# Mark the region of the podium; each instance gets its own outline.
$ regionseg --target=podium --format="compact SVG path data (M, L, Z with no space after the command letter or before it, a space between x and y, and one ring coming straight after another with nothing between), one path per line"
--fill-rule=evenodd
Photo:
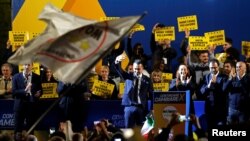
M155 125L156 129L164 128L167 127L168 124L171 119L171 117L172 113L177 112L178 112L182 115L188 116L190 112L190 100L191 102L190 92L188 91L170 91L166 92L154 92L154 113ZM173 134L184 134L188 135L189 133L190 127L190 122L187 120L177 125L173 128Z

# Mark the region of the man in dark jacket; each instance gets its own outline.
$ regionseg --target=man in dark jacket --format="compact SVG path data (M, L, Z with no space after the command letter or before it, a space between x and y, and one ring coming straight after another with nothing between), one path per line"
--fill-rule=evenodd
M214 59L212 59L211 61L210 59L209 65L210 73L206 75L203 79L203 83L201 89L201 95L202 93L205 97L205 112L207 117L209 129L216 127L216 126L225 124L226 120L227 108L227 95L223 90L223 84L225 83L226 77L225 75L220 72L219 71L219 64L218 60Z
M42 88L40 76L32 72L32 63L28 64L24 64L23 67L24 68L23 72L18 73L13 76L12 83L12 92L14 100L14 105L15 123L15 127L14 131L16 135L16 133L21 133L25 124L24 124L26 119L26 125L28 130L33 124L34 124L38 116L37 110L36 106L39 99L42 94Z

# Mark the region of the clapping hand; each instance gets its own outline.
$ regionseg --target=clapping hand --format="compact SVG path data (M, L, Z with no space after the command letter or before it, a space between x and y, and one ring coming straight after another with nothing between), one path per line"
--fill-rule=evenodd
M31 90L32 83L29 82L26 87L25 90L26 92Z
M208 87L209 89L212 83L216 83L217 77L216 75L212 74L212 77L209 82Z
M192 78L192 76L186 78L188 79L186 80L187 84L189 84Z
M233 80L231 79L236 77L236 75L235 71L231 71L229 75L229 80Z
M210 81L212 82L210 83L216 83L217 77L217 75L212 75L212 77Z

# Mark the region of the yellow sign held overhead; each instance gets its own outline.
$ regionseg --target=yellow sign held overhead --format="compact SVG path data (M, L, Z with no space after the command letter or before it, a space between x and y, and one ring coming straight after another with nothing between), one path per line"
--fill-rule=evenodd
M92 93L95 95L103 97L111 97L112 94L114 89L114 85L103 81L95 80L92 88Z
M10 43L12 46L12 51L15 51L19 47L23 45L30 40L38 35L40 33L34 33L26 31L9 31L9 39Z
M220 45L224 45L225 43L225 34L224 30L217 30L219 31L207 32L204 34L205 36L208 40L209 45L216 45L216 46Z
M166 39L173 41L175 40L175 30L174 26L170 26L161 28L155 30L155 41L157 41L168 40Z
M191 30L197 30L198 28L197 16L195 15L190 15L192 16L187 16L179 17L177 18L178 24L178 28L179 32L185 31L186 29Z
M155 92L167 92L169 89L169 83L153 83L153 88Z
M189 42L190 50L208 50L208 39L206 37L202 36L190 36L189 38Z
M29 32L27 31L9 31L9 38L11 45L16 46L24 45L29 39Z
M130 32L143 31L145 31L145 29L144 25L139 24L135 24L137 25L134 25Z
M241 45L242 43L242 49L241 52L242 50L242 55L246 55L246 56L250 55L250 41L242 41Z

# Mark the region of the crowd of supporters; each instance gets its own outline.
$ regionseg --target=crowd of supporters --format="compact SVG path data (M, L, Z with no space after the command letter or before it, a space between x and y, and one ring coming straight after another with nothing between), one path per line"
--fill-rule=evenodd
M119 84L125 81L118 70L116 65L118 65L125 59L123 52L126 52L129 62L125 71L129 73L134 71L133 64L136 60L140 60L144 68L142 73L149 78L152 83L161 83L165 82L170 84L169 91L183 91L190 90L192 96L191 101L198 100L205 100L205 113L208 127L200 130L204 130L204 138L206 132L218 126L239 125L248 124L250 115L248 108L250 105L250 87L248 86L250 81L249 73L250 67L250 58L249 54L241 55L237 49L233 45L233 40L227 37L222 52L215 52L217 47L211 44L208 50L191 50L188 43L188 39L190 35L190 31L186 30L184 39L179 47L173 47L170 40L156 41L154 33L156 29L164 27L164 25L156 23L152 30L151 40L148 45L143 45L139 42L135 43L133 38L136 33L132 32L129 36L123 39L117 49L113 49L108 55L103 57L100 72L91 72L89 76L96 76L98 80L114 85L111 95L104 94L102 95L94 95L91 82L85 85L85 82L80 86L73 84L67 84L56 79L50 69L41 66L40 75L42 83L58 83L58 95L62 94L62 91L68 87L73 91L63 96L64 100L68 102L63 108L69 108L75 100L79 104L73 105L73 109L80 105L81 100L122 100L122 94L119 90ZM77 123L81 122L73 117L68 121L61 122L60 127L56 133L52 134L50 140L67 140L67 138L72 138L69 140L111 140L118 136L121 140L125 140L121 130L116 128L106 120L102 120L94 125L94 130L90 132L85 128L75 128ZM1 68L0 89L0 95L1 99L16 99L15 94L12 90L12 79L18 72L18 67L7 63L7 59L13 54L11 47L8 41L6 48L4 58L6 63L2 64ZM222 63L215 58L215 53L226 53L226 59ZM155 140L159 138L169 138L169 134L170 130L163 130L165 134L156 135ZM172 80L165 80L161 77L163 73L169 73L173 75ZM151 55L145 54L145 46L151 49ZM69 117L77 111L72 112L68 109L65 117ZM180 48L182 54L181 57L177 58L177 48ZM72 130L67 129L67 133L64 131L68 125L71 129L71 121L74 124ZM178 60L178 65L177 69L174 68L173 60ZM62 137L53 137L57 132L59 136L59 132L64 133ZM196 114L191 103L191 114ZM34 137L27 137L27 140L35 140ZM84 81L89 81L87 77ZM72 94L80 94L77 96ZM195 122L197 118L193 118ZM68 134L69 130L72 134ZM77 131L77 133L72 133Z

